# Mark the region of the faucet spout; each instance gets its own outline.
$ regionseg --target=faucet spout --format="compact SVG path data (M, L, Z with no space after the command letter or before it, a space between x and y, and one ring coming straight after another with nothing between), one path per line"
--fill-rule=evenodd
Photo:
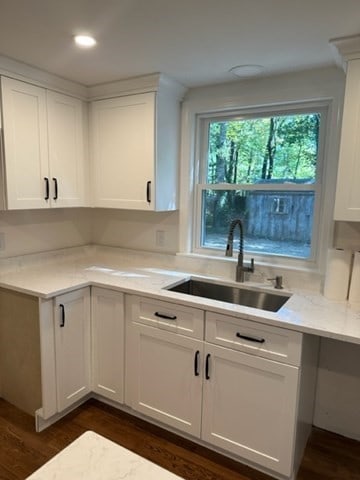
M254 272L254 259L252 258L249 265L244 265L243 252L244 237L243 232L243 225L241 219L234 219L230 224L225 255L231 257L233 256L233 249L234 231L237 225L239 228L240 236L239 245L239 249L238 260L236 270L236 282L245 282L245 272Z

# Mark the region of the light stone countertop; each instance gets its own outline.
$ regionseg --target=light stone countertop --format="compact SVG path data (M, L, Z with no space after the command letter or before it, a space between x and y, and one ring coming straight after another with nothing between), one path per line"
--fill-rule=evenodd
M290 293L291 297L279 311L274 313L262 310L169 291L165 289L188 278L201 276L201 269L184 270L179 267L174 256L167 255L119 252L115 249L97 248L79 248L70 251L35 255L8 260L0 266L0 287L6 288L41 298L49 298L86 286L96 286L173 302L245 319L257 321L261 323L349 342L360 344L360 304L351 305L347 302L330 301L318 293L291 288L280 292ZM277 293L269 284L246 282L241 286L266 289ZM220 281L227 284L240 286L228 278L211 275L202 275L212 281Z
M91 431L87 431L26 479L30 480L117 480L121 479L128 480L181 480L180 477L166 470L130 451L103 437Z

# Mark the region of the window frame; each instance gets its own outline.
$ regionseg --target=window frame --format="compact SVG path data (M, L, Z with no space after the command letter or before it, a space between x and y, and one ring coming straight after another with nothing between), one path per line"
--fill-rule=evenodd
M287 191L314 191L314 201L313 224L311 239L311 252L308 258L270 254L261 254L244 251L248 255L254 256L255 262L274 265L279 263L294 267L313 268L317 263L321 233L320 215L324 195L322 189L324 174L326 136L328 128L329 106L329 101L309 101L305 102L293 102L268 106L240 108L228 110L204 112L196 115L195 157L194 174L194 208L191 243L191 250L193 254L216 257L225 255L223 250L201 246L201 240L203 227L202 220L202 199L203 191L208 189L237 190L251 191L258 190L267 190L276 192ZM207 184L207 161L209 124L213 121L259 118L280 115L304 114L307 113L320 113L321 116L315 182L311 184Z

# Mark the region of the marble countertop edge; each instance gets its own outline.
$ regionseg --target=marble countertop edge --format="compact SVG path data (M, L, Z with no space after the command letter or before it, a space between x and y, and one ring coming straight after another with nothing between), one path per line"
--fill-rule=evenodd
M55 263L32 266L13 272L0 273L0 287L37 297L44 300L66 293L72 290L90 286L110 289L129 294L138 295L189 306L265 324L343 341L360 344L360 305L350 305L346 302L337 302L328 300L318 293L295 290L285 290L292 296L277 313L184 294L166 290L172 285L192 277L208 278L212 281L239 286L239 284L220 277L211 277L190 272L184 272L161 266L144 267L133 265L120 266L121 262L114 262L112 258L106 259L88 255L74 261L69 260ZM269 285L245 282L245 287L275 290Z

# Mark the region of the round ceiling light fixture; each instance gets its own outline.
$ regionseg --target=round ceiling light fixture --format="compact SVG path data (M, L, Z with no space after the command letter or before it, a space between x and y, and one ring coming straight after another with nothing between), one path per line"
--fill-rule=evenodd
M248 65L240 65L232 67L229 71L231 73L236 76L240 78L247 78L257 76L261 74L264 70L264 66L260 65L250 64L246 64Z
M74 38L76 45L82 48L90 48L96 45L97 42L96 41L94 37L87 35L76 35Z

